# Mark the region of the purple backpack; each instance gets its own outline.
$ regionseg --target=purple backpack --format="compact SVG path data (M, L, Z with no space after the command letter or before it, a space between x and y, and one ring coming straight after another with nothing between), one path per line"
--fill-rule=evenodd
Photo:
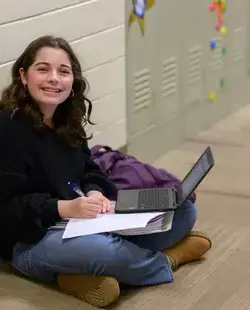
M91 148L92 158L97 165L107 174L110 181L115 185L118 190L125 189L161 188L168 187L180 187L181 182L178 178L171 174L167 171L163 169L158 169L153 166L149 164L145 164L137 160L135 157L127 155L119 151L114 150L107 146L97 145ZM195 193L189 198L194 202L195 200Z

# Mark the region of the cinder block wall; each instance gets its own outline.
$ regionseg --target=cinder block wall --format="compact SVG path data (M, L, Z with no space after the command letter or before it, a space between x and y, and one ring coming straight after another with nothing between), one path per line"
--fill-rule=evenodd
M86 77L90 85L90 97L93 102L94 107L92 120L98 125L91 128L94 136L90 144L104 143L116 148L123 147L126 143L125 73L125 40L124 36L125 0L45 0L41 1L33 0L2 0L0 14L0 92L9 81L10 75L10 70L14 60L19 56L27 45L34 39L43 35L50 34L63 37L69 41L79 57Z

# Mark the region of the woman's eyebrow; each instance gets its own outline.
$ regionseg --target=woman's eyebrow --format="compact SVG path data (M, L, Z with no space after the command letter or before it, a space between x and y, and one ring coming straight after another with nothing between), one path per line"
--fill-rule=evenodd
M39 62L35 64L35 67L41 65L48 65L49 67L50 64L46 62ZM65 64L61 64L60 67L64 67L69 69L72 70L71 66Z

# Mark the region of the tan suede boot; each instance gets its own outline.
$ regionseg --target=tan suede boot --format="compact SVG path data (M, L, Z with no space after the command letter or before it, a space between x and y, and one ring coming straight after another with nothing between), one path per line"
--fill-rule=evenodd
M181 265L190 262L200 259L207 251L211 248L212 244L211 240L207 237L204 233L196 231L191 231L185 238L178 243L172 248L164 250L163 252L169 259L172 265L172 269L175 270Z
M75 275L59 274L57 279L60 290L63 292L76 297L96 307L104 307L116 301L120 295L120 291L119 284L115 278L104 276L82 275Z

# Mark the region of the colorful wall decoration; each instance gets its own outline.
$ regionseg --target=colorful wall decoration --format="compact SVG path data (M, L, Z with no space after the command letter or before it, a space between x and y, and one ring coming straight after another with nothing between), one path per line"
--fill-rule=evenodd
M133 2L133 8L130 14L129 21L129 28L134 22L138 22L141 32L142 35L146 34L145 33L145 12L155 5L155 0L132 0Z
M215 26L215 29L221 33L223 35L227 34L227 27L225 26L224 17L227 8L227 4L226 0L213 0L212 4L210 4L209 9L212 12L216 12L217 18L217 22ZM211 40L210 43L210 47L212 51L216 50L218 47L217 41L215 40ZM216 92L212 89L209 94L209 100L214 102L216 98ZM221 77L219 83L222 89L225 85L225 81L224 77ZM226 47L222 45L221 50L222 56L226 56Z

